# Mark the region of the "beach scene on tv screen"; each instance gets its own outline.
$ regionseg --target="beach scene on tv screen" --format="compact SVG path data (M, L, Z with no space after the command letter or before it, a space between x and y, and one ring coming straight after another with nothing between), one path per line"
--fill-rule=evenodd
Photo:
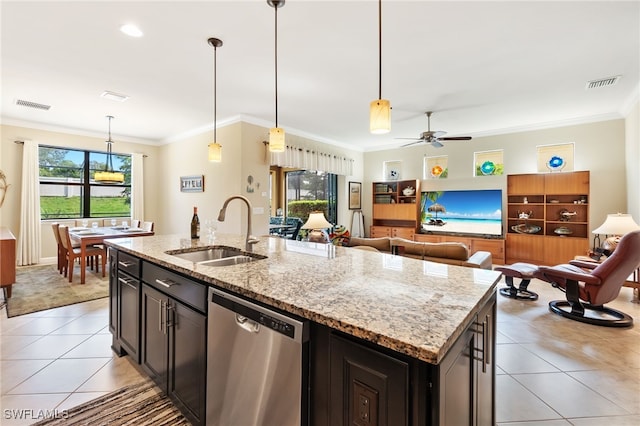
M485 235L502 235L502 190L457 190L455 191L442 191L422 192L421 207L421 219L423 232L446 233L459 233Z

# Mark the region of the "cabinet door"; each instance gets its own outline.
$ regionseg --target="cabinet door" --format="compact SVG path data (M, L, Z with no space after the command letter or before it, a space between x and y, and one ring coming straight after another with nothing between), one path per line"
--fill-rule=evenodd
M403 238L405 239L412 240L414 239L415 231L413 228L403 227L395 227L391 229L391 233L393 237Z
M118 338L122 346L126 351L135 361L139 363L139 335L140 319L139 315L140 299L140 281L118 270L118 288L119 294L118 319Z
M206 364L206 317L181 303L170 299L169 348L169 394L193 425L205 425Z
M370 237L373 238L386 237L390 237L391 235L391 228L386 226L371 226L370 229Z
M495 415L494 405L495 395L495 356L496 314L496 299L494 294L493 300L478 314L476 346L477 346L476 355L477 388L476 393L476 426L493 426Z
M335 335L330 336L330 425L335 426L365 425L378 426L399 426L408 424L408 403L409 369L407 363Z
M507 175L507 193L510 195L524 195L543 194L545 187L544 175L540 174L522 174L518 175Z
M544 236L529 235L523 234L507 234L506 244L507 264L518 262L526 262L536 264L540 264L544 263L545 253Z
M475 357L474 350L476 335L470 326L458 339L438 367L438 384L436 388L439 394L439 399L436 403L434 413L437 417L432 424L442 426L473 426L474 416L475 368Z
M474 253L478 251L486 251L490 252L492 256L492 260L494 264L504 264L505 260L504 240L500 239L474 239L472 241L471 252Z
M544 175L545 179L545 192L548 194L589 194L589 171L578 171L580 172L564 173L553 173Z
M165 393L167 392L168 346L167 306L168 302L168 297L143 283L141 306L142 306L141 339L141 363L143 368Z
M589 248L589 240L585 238L580 238L553 236L545 236L545 243L544 264L549 265L566 264L577 255L587 255Z

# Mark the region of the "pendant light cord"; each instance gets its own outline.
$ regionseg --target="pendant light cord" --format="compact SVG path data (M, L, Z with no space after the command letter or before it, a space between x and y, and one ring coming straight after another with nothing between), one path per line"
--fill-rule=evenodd
M278 128L278 16L277 12L278 8L277 6L274 7L275 15L275 62L274 60L275 66L275 127Z
M382 0L379 0L378 14L379 14L379 52L379 99L382 99Z
M217 144L217 48L214 43L214 55L213 72L214 76L213 83L213 103L214 131L214 135L213 142Z
M106 141L107 145L107 160L105 166L105 171L111 172L113 171L112 156L112 144L113 142L111 136L111 121L113 118L113 116L107 116L108 120L108 140Z

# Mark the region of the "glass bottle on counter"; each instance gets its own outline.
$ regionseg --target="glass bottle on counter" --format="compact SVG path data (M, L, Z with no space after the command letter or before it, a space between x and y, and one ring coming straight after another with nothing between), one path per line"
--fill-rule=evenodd
M194 206L193 211L193 216L191 222L191 239L199 239L200 231L200 223L199 218L197 212L197 208L198 207Z

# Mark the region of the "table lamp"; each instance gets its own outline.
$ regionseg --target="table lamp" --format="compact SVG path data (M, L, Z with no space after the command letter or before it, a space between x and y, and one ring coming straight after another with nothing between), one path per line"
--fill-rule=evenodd
M310 213L307 222L300 229L309 229L308 240L310 242L325 243L329 242L327 233L324 230L333 226L332 224L328 222L324 216L323 212L318 211Z
M619 213L615 214L608 214L604 223L591 232L595 234L594 241L594 250L600 247L600 235L610 236L602 243L602 249L610 251L607 255L614 251L621 237L625 234L640 229L640 226L635 222L630 214L624 214Z

